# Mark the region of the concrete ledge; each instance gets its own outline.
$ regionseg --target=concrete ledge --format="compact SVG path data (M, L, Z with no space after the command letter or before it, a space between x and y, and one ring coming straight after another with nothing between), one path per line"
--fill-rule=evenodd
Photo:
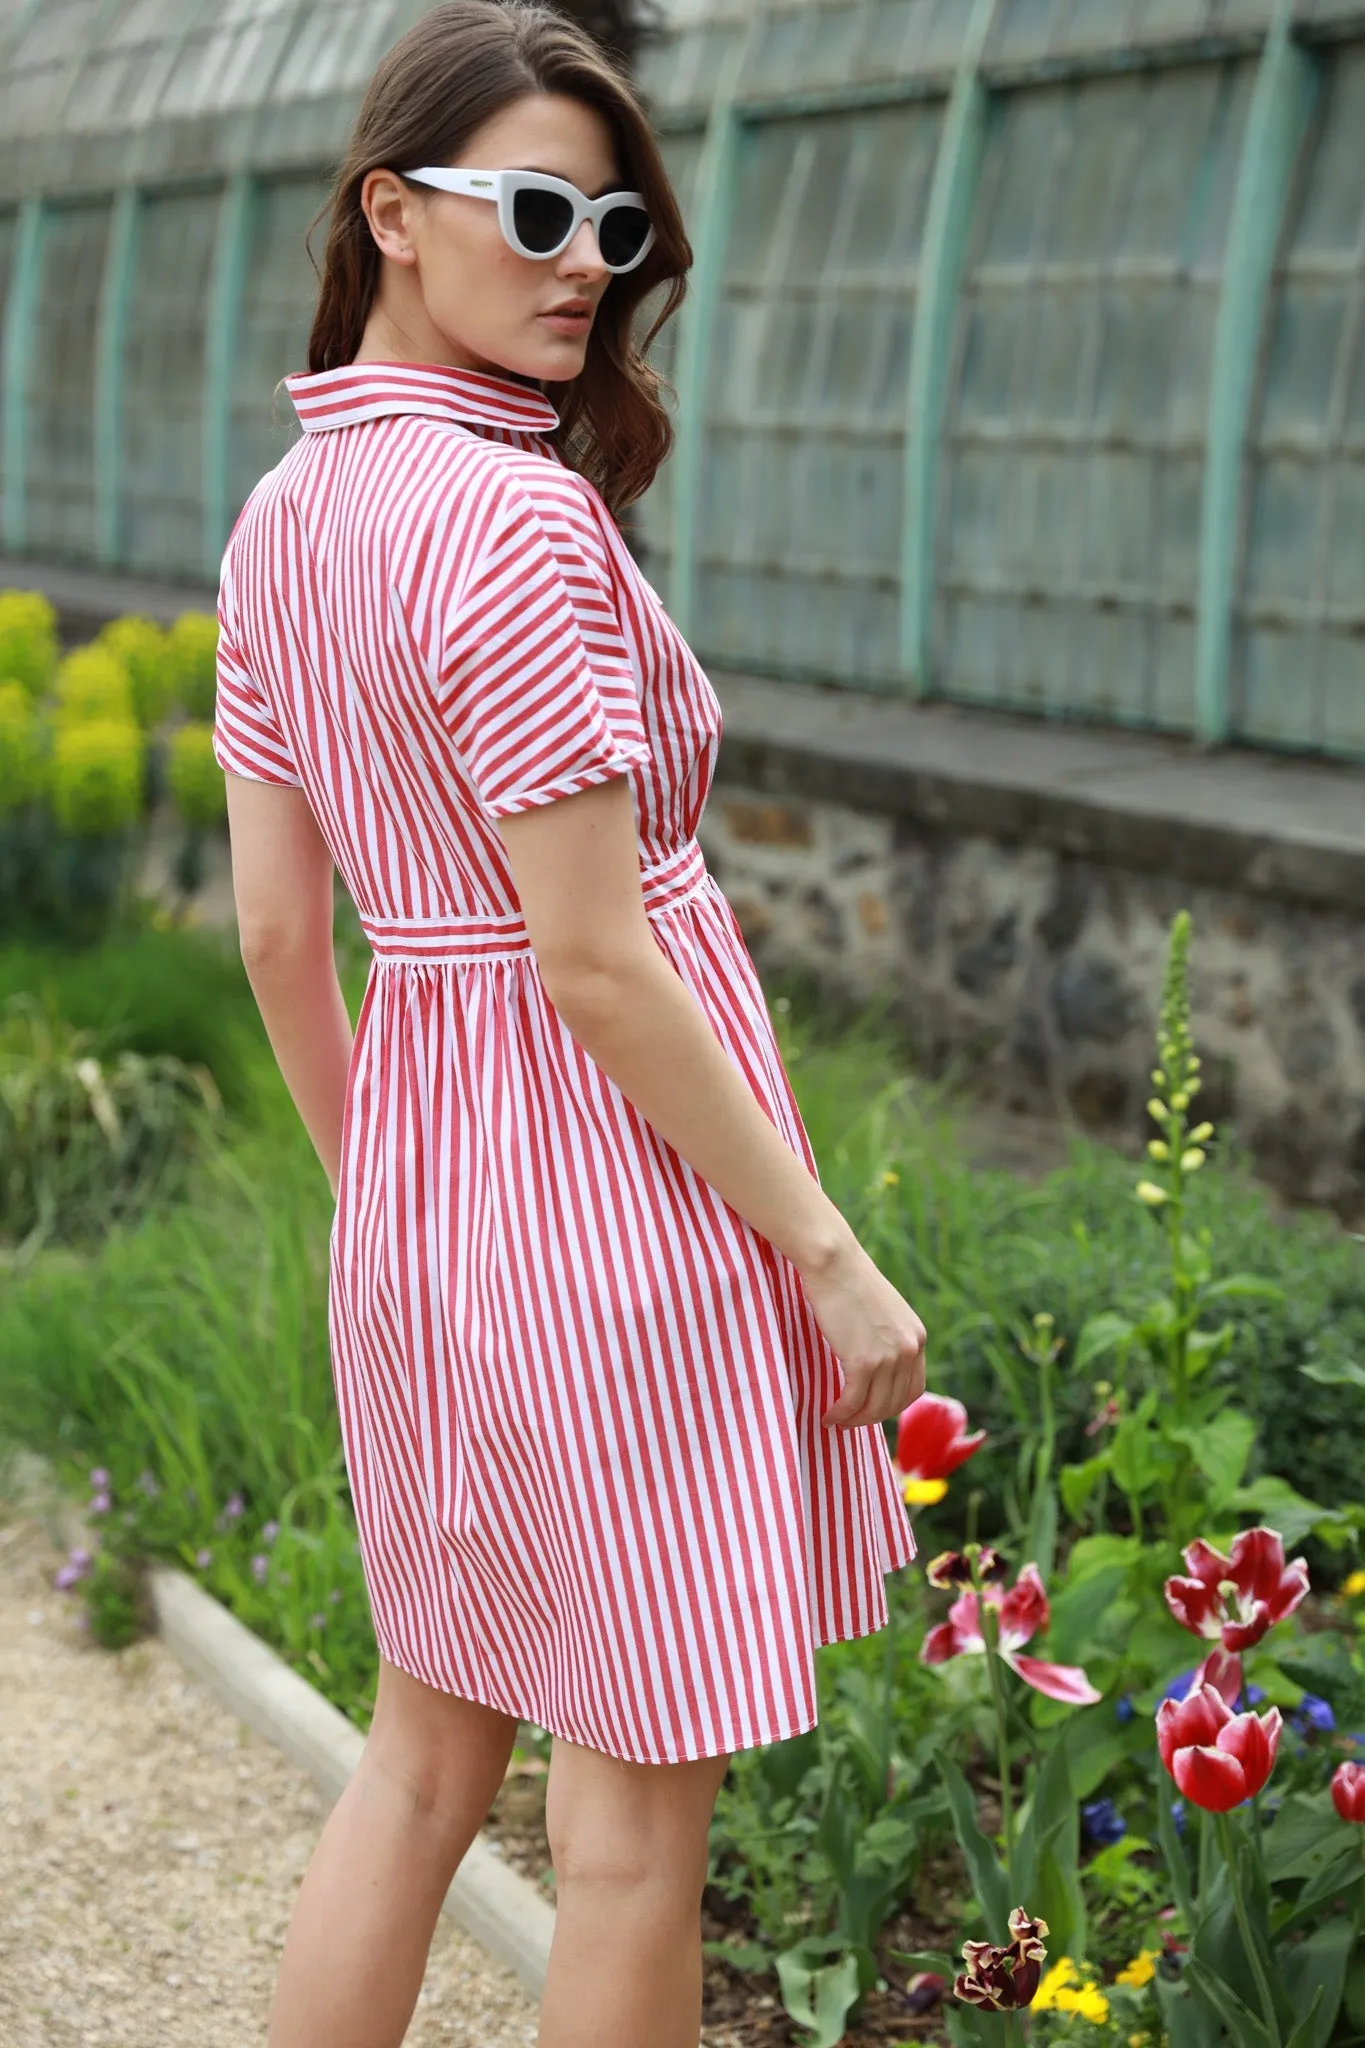
M192 1579L175 1569L153 1565L149 1577L158 1633L181 1665L242 1722L283 1751L310 1775L329 1807L336 1802L359 1761L366 1739L351 1721ZM510 1868L481 1832L467 1850L443 1903L443 1910L468 1935L512 1972L535 2000L542 1994L556 1912L529 1881ZM21 1451L8 1460L0 1476L15 1503L41 1520L58 1543L68 1545L90 1538L80 1510L56 1487L46 1461Z
M741 788L821 799L904 818L928 829L1045 847L1146 872L1177 874L1192 881L1357 912L1365 897L1365 767L1236 748L1209 752L1178 738L998 713L711 671L725 720L716 782Z

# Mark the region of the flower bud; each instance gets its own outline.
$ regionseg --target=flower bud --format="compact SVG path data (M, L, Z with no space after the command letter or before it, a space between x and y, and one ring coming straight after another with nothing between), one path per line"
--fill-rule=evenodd
M1151 1080L1153 1085L1159 1088L1166 1086L1167 1077L1163 1069L1159 1067L1151 1071Z
M1170 1147L1164 1140L1151 1140L1146 1147L1149 1156L1157 1163L1166 1163L1170 1156Z
M1145 1180L1138 1183L1136 1190L1137 1198L1149 1207L1155 1208L1165 1204L1168 1200L1167 1191L1151 1182Z
M1172 1095L1170 1105L1172 1110L1178 1113L1186 1110L1189 1105L1190 1095L1188 1089L1178 1091Z
M1157 1098L1151 1098L1146 1105L1147 1112L1156 1123L1163 1124L1168 1120L1168 1111L1166 1105Z
M1189 1133L1191 1144L1202 1144L1214 1136L1214 1125L1209 1122L1203 1122Z
M1191 1147L1182 1154L1181 1161L1181 1167L1184 1172L1191 1173L1197 1172L1205 1163L1206 1155L1200 1147Z

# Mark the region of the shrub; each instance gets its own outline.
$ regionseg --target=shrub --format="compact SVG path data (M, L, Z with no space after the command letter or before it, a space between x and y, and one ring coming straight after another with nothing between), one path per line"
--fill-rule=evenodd
M132 614L109 622L98 636L95 646L109 650L126 668L131 684L133 710L140 726L146 731L159 724L174 705L175 677L167 633L152 620Z
M169 664L174 700L192 719L212 718L215 698L218 630L216 618L209 613L187 612L176 620L168 635Z
M0 817L19 810L35 801L43 791L46 752L44 726L23 686L16 682L0 683Z
M0 591L0 681L18 681L32 699L46 692L57 666L59 651L56 610L41 592L19 590Z
M102 722L135 723L132 685L127 667L110 649L98 646L77 648L63 660L57 672L56 689L59 722Z
M149 1059L125 1051L106 1063L94 1056L90 1034L78 1031L28 996L12 997L0 1018L0 1234L29 1248L53 1239L81 1239L104 1231L112 1221L143 1205L189 1140L220 1107L209 1073L165 1055Z
M107 719L65 723L58 728L54 750L52 795L55 818L64 830L79 837L115 834L135 824L141 814L144 771L144 741L136 724Z
M187 721L170 737L168 775L171 793L184 820L191 828L206 829L218 823L226 814L226 793L224 775L212 752L213 730L211 722Z

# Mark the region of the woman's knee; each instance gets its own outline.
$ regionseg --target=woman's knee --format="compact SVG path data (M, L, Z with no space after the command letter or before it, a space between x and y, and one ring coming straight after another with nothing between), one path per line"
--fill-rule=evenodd
M547 1786L546 1830L559 1895L568 1889L616 1894L649 1892L697 1903L705 1882L710 1823L716 1796L730 1760L726 1755L675 1764L650 1765L631 1763L557 1740L553 1746Z
M439 1691L381 1660L375 1711L365 1753L367 1768L398 1794L413 1819L454 1820L457 1825L473 1811L481 1818L502 1782L518 1728L517 1719L475 1702Z

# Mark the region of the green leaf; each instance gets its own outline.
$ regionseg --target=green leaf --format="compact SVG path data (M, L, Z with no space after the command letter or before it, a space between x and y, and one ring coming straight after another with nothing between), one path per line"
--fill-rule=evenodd
M1318 2015L1323 2003L1323 1988L1320 1983L1314 1992L1311 2006L1301 2022L1296 2026L1286 2042L1286 2048L1311 2048L1315 2048L1324 2037L1320 2036L1317 2030Z
M1246 1298L1281 1303L1288 1298L1285 1290L1275 1283L1250 1273L1236 1273L1210 1284L1202 1290L1204 1300Z
M1297 2048L1324 2048L1332 2034L1342 1999L1348 1965L1354 1945L1355 1930L1351 1917L1338 1915L1318 1928L1304 1941L1279 1952L1280 1973L1292 2010L1307 2014L1291 2039Z
M1219 1974L1192 1953L1186 1957L1185 1971L1191 1981L1215 2008L1239 2048L1275 2048L1265 2024L1255 2016Z
M1176 1829L1171 1809L1175 1788L1162 1771L1158 1785L1156 1801L1157 1835L1170 1878L1175 1902L1186 1925L1192 1928L1196 1923L1189 1863L1183 1843Z
M979 1826L974 1795L958 1767L947 1756L939 1756L938 1766L944 1782L956 1831L972 1881L974 1894L985 1918L988 1938L1002 1945L1008 1938L1008 1916L1014 1902L1009 1899L1006 1875L997 1854Z
M1234 1509L1264 1517L1281 1535L1287 1548L1291 1548L1303 1540L1327 1515L1328 1511L1300 1494L1286 1481L1274 1475L1264 1475L1248 1485L1237 1488L1229 1504Z
M1302 1375L1319 1384L1330 1386L1345 1385L1365 1388L1365 1368L1355 1361L1343 1360L1313 1360L1299 1368Z
M1173 1982L1159 1973L1150 1987L1155 1992L1169 2048L1209 2048L1208 2014L1205 2003L1196 1996L1192 1986L1182 1981Z
M1069 1579L1053 1600L1046 1640L1046 1655L1050 1661L1068 1663L1079 1662L1094 1642L1098 1625L1113 1606L1132 1567L1125 1558L1089 1573L1078 1581Z
M718 1958L740 1972L765 1972L773 1966L773 1955L766 1947L756 1942L715 1940L703 1942L702 1947L705 1954Z
M1073 1371L1080 1372L1105 1353L1119 1346L1126 1346L1133 1336L1134 1326L1128 1319L1116 1313L1107 1311L1090 1318L1082 1328L1071 1363Z
M942 1976L951 1984L959 1967L946 1953L928 1951L902 1952L889 1947L886 1952L889 1958L899 1963L910 1972L929 1972Z
M1062 1502L1069 1517L1074 1521L1080 1520L1102 1476L1110 1470L1111 1461L1107 1453L1089 1459L1081 1463L1063 1467L1057 1478Z
M849 1949L831 1961L821 1962L817 1958L828 1949L829 1937L812 1937L775 1957L785 2010L797 2025L814 2030L802 2048L835 2048L845 2038L847 2015L859 1996L858 1959Z
M1362 1946L1351 1963L1345 1986L1345 2004L1350 2021L1357 2030L1365 2031L1365 1946Z
M1074 1797L1078 1801L1089 1799L1112 1770L1129 1755L1131 1744L1127 1733L1116 1721L1112 1702L1107 1701L1072 1713L1066 1727L1065 1737L1068 1765Z
M1230 1350L1236 1334L1234 1324L1227 1322L1214 1331L1195 1330L1190 1332L1187 1342L1187 1362L1191 1377L1200 1374Z
M1340 1829L1328 1790L1313 1794L1298 1792L1288 1794L1263 1838L1263 1851L1268 1875L1272 1883L1283 1883L1293 1879L1317 1876L1335 1858L1340 1846Z
M1227 1502L1239 1484L1256 1437L1256 1425L1250 1417L1234 1409L1226 1409L1195 1428L1168 1423L1164 1427L1169 1441L1184 1445L1209 1482L1211 1496L1210 1507L1218 1507Z

